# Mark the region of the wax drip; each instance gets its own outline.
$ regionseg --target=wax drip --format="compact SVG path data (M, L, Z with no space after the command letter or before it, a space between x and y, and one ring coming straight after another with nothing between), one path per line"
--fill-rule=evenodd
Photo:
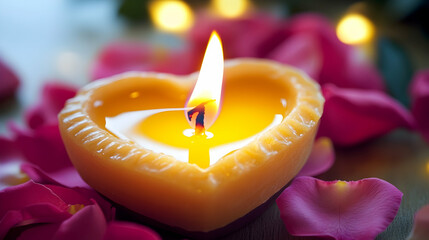
M204 135L205 133L204 121L205 115L205 105L213 101L216 101L213 99L204 102L198 105L189 111L188 111L187 115L190 122L192 118L195 114L197 114L195 124L195 135Z

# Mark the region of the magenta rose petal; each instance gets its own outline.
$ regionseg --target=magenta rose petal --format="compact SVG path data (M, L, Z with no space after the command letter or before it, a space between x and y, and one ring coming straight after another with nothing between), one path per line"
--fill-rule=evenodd
M200 67L203 55L198 52L193 48L184 48L186 49L174 50L170 50L168 55L164 56L162 60L159 60L155 65L154 63L153 68L151 71L181 75L189 74L198 70Z
M15 125L11 124L11 130L15 135L16 139L15 142L27 161L36 165L48 173L64 169L72 166L66 151L60 135L57 123L49 125L43 125L33 130L25 130L21 129Z
M37 223L45 223L62 221L70 216L70 214L67 210L69 205L65 202L57 195L53 193L51 189L43 185L30 181L20 185L10 187L0 191L0 239L2 239L10 229L15 226Z
M17 210L29 205L41 203L48 203L58 207L61 209L67 209L67 204L55 194L54 195L51 189L44 185L30 181L20 185L10 187L0 191L1 200L0 211L0 215L2 216L10 210Z
M117 221L113 221L108 224L107 230L105 236L103 240L112 240L131 239L135 239L156 240L161 240L160 236L155 232L151 229L147 227L133 223Z
M425 70L418 73L414 78L412 82L410 90L411 94L412 102L412 113L416 120L417 125L420 132L427 142L429 142L429 112L428 108L429 104L429 70Z
M89 206L97 206L103 217L103 221L114 219L114 210L111 205L94 191L83 188L67 188L55 185L43 185L30 181L20 185L7 188L0 192L0 239L13 227L39 223L57 223L62 222ZM91 211L95 214L94 218L98 219L98 210Z
M316 140L313 147L312 151L306 163L297 176L315 176L325 172L331 168L334 163L335 159L335 152L332 143L329 138L321 137Z
M222 40L225 58L248 57L257 57L260 55L258 47L265 41L267 37L276 31L279 23L277 19L269 15L261 14L257 14L246 17L234 19L214 18L205 14L200 14L188 35L189 44L195 49L194 53L201 56L200 63L206 47L206 45L212 31L216 30L219 34Z
M377 90L383 92L386 90L384 80L381 74L376 68L375 66L361 57L360 57L357 49L350 49L348 52L348 59L346 62L345 71L346 69L344 78L347 79L347 84L345 84L345 87L353 88ZM340 86L341 79L338 79L337 83L333 82L338 86Z
M373 239L380 233L386 229L388 225L392 222L399 208L403 194L395 187L389 183L383 180L375 178L371 178L348 182L340 181L335 181L327 182L310 177L303 176L296 178L293 182L280 196L277 200L277 204L279 208L282 219L289 233L295 236L305 236L322 237L334 239L356 239L365 240Z
M70 218L62 222L55 234L53 239L64 240L91 240L102 239L106 230L106 220L101 210L98 205L91 205L83 208L77 212Z
M46 239L61 240L87 239L90 240L100 240L102 239L106 229L106 221L100 209L97 205L90 205L92 206L87 206L78 211L72 216L61 223L47 224L35 226L26 230L19 236L18 240Z
M98 205L103 212L106 220L109 221L113 220L115 218L116 210L112 205L110 202L109 202L95 191L96 190L84 188L73 188L75 191L85 196L89 199L90 199L90 204L94 204Z
M429 239L429 205L425 205L420 209L417 212L414 218L414 223L412 231L410 235L407 239L408 240L425 240Z
M268 58L278 61L285 64L289 64L298 68L302 70L308 74L311 78L317 79L321 69L322 62L322 58L319 47L317 42L312 35L303 33L305 34L297 34L292 36L288 38L276 48L268 55Z
M28 175L29 178L38 183L47 184L51 184L60 185L68 187L77 187L90 188L82 179L74 167L68 167L54 172L48 173L42 170L37 166L33 164L27 163L23 163L21 166L21 170Z
M77 187L73 188L67 188L62 186L54 185L50 185L46 184L45 187L47 187L69 205L75 205L83 207L89 205L98 205L104 213L106 220L111 220L114 218L115 210L109 202L102 197L92 189L82 188Z
M319 130L318 135L328 137L336 144L346 146L360 143L372 138L382 135L396 128L403 127L411 129L414 128L414 121L409 112L399 103L385 94L381 92L373 90L347 89L342 89L330 84L322 86L323 94L326 100L324 110L324 114L322 118Z
M0 162L6 162L11 160L15 160L19 154L19 150L15 145L15 144L13 140L3 136L0 136Z
M0 101L5 99L14 95L20 83L20 82L16 74L12 71L10 67L8 66L0 59Z
M41 98L40 102L33 107L26 111L25 118L28 125L31 129L35 129L40 126L45 125L51 125L57 123L57 116L60 111L64 107L66 100L76 95L77 89L74 87L62 83L53 82L47 83L43 86L42 91Z
M9 231L11 229L15 227L25 226L50 223L56 223L61 222L70 217L70 214L66 211L61 210L54 206L50 204L46 204L35 204L24 208L19 211L10 211L5 214L0 222L0 238L3 239Z
M142 44L129 42L116 42L105 47L101 52L92 70L92 79L94 80L107 77L128 71L146 71L154 69L154 63L163 57L163 53L152 46L146 44Z
M25 230L21 233L17 239L18 240L42 240L53 239L54 236L60 225L59 223L53 223L51 224L43 224L29 228L29 229Z

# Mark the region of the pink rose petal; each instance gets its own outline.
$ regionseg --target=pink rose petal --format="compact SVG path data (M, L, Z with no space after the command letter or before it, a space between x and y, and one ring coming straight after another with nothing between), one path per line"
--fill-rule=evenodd
M47 83L43 86L40 101L33 107L26 111L25 118L28 125L31 129L35 129L43 125L50 125L54 124L58 122L57 117L58 114L65 105L66 100L76 95L77 89L71 86L62 83L50 82L52 83Z
M14 72L0 59L0 101L5 99L14 95L20 83L18 78Z
M319 136L328 136L335 144L342 145L351 145L360 143L372 138L379 136L399 127L414 128L414 122L408 111L399 103L382 92L372 90L344 89L336 87L332 85L324 85L322 89L326 102L319 130Z
M27 163L23 163L21 166L22 172L26 173L30 179L38 183L59 185L69 187L77 187L90 188L83 180L80 176L77 171L74 167L70 167L59 170L54 172L48 173L42 170L37 166L33 164Z
M19 211L10 211L5 214L0 222L0 237L2 240L4 236L9 236L12 228L17 227L21 227L26 228L31 226L37 226L38 224L55 223L61 222L71 216L67 211L60 210L56 207L50 204L35 204L24 208Z
M350 48L348 52L348 58L344 67L344 76L342 76L343 80L340 77L334 81L326 80L326 82L331 82L338 86L363 89L377 90L382 92L386 92L386 87L382 76L375 66L366 59L361 57L358 49L354 49Z
M106 230L106 221L100 208L96 205L91 205L83 208L69 218L60 223L38 225L23 231L18 239L23 240L43 239L62 240L73 240L77 239L82 240L102 240Z
M196 52L195 53L196 49L188 47L183 48L185 49L173 50L168 50L169 52L163 59L157 62L153 67L152 71L181 75L189 74L199 70L201 66L203 55L202 53Z
M0 239L2 239L11 228L18 225L45 222L56 222L61 221L69 217L70 213L67 212L68 204L51 191L51 189L43 185L29 181L29 182L16 186L10 187L0 191Z
M411 90L412 104L412 113L415 117L418 128L423 136L428 143L429 141L429 82L429 70L425 70L417 73L412 82L410 90Z
M194 51L202 57L206 48L211 33L214 29L218 32L222 40L225 58L248 57L258 57L259 53L258 48L262 42L278 28L278 20L268 15L254 15L246 17L234 19L214 18L205 14L200 14L197 19L194 26L189 33L188 38L191 46L197 50Z
M160 236L151 229L144 226L133 223L116 221L113 221L108 224L107 230L105 235L104 240L113 240L132 239L161 240Z
M114 210L109 203L92 190L81 188L66 188L61 186L51 185L43 185L31 181L17 186L10 187L0 191L0 239L5 236L12 227L28 225L36 223L55 223L62 222L72 216L75 212L71 211L71 206L75 205L84 209L88 206L96 205L98 209L102 208L103 221L114 219Z
M106 221L104 217L103 213L100 208L96 205L87 206L80 210L71 217L63 222L59 227L54 236L53 240L77 240L75 239L84 240L99 240L103 239L104 234L106 230Z
M77 188L73 188L73 190L85 196L89 199L90 203L91 204L98 205L104 214L105 218L107 221L111 221L115 218L116 210L112 205L110 202L100 195L94 190L92 189L81 188L75 187Z
M73 205L78 204L86 206L89 205L98 205L104 213L106 220L113 220L115 213L115 209L111 205L111 204L92 189L80 188L79 187L73 188L67 188L62 186L52 185L47 184L42 186L47 187L69 205Z
M43 125L33 130L26 130L20 129L15 125L11 125L11 129L15 135L16 139L15 142L20 151L28 162L35 164L48 173L61 170L72 166L66 151L60 135L57 122L50 125Z
M353 239L366 240L373 239L380 233L386 229L388 225L392 222L399 208L401 202L402 194L398 189L389 183L380 179L372 178L349 182L337 181L327 182L310 177L298 177L293 182L280 196L277 200L277 204L280 210L281 217L289 233L295 236L304 236L323 237L333 239Z
M407 240L425 240L429 239L429 205L427 205L422 207L422 208L418 210L414 218L414 225L411 233Z
M297 176L315 176L325 172L331 168L334 163L335 159L335 152L332 143L329 138L321 137L316 140L313 146L312 151L306 163Z
M292 36L287 39L271 52L267 57L285 64L289 64L298 68L299 68L305 72L311 77L315 79L319 76L321 70L322 62L322 58L320 50L320 47L317 42L313 35L304 33L302 34L297 34Z
M128 42L116 42L105 47L101 52L92 70L92 79L94 80L107 77L128 71L154 71L155 63L163 59L166 55L167 51L164 52L160 49L150 45Z
M67 204L63 200L53 193L51 189L46 186L30 181L20 185L10 187L5 189L0 192L1 198L0 212L0 216L2 216L11 210L18 210L23 207L28 206L33 204L44 203L49 203L56 206L60 209L67 209Z
M19 150L16 146L14 142L14 140L4 136L0 136L0 162L5 162L12 161L16 160L20 158L19 155L20 155Z
M50 224L43 224L32 227L22 232L17 239L18 240L42 240L53 239L54 236L56 232L60 225L60 223L54 223Z

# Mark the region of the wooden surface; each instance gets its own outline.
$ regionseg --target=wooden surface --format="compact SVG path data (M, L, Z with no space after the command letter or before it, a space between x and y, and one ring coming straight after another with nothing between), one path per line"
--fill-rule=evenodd
M115 1L72 1L41 0L37 1L17 1L0 1L0 56L13 66L23 81L16 100L0 104L0 134L6 133L6 122L10 120L20 121L23 110L34 103L44 82L53 80L70 83L77 86L81 86L88 81L90 68L100 48L108 42L122 39L154 42L158 44L177 45L181 41L162 34L148 34L144 27L130 28L124 26L122 22L117 20ZM365 144L351 148L337 150L337 159L333 168L317 178L325 180L356 180L369 177L376 177L386 180L400 189L405 194L400 210L393 223L376 239L403 240L411 230L413 216L416 210L425 204L429 204L429 146L417 135L403 130L399 130ZM262 216L238 231L224 238L229 240L236 239L300 239L289 236L280 218L277 206L273 205ZM407 48L413 48L413 52L420 53L417 65L427 67L427 57L422 50L426 46L411 43ZM180 239L184 238L161 232L165 236ZM408 39L416 36L412 33L407 32Z

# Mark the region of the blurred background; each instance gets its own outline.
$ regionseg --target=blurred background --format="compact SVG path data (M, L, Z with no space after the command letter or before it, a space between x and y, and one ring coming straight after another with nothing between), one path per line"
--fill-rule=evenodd
M329 19L336 29L337 36L344 43L357 46L379 69L388 85L390 93L405 105L409 103L406 87L415 71L429 67L429 1L421 0L390 0L356 1L335 0L323 1L302 0L278 1L247 0L177 1L150 1L128 0L117 1L97 0L62 0L14 1L0 0L0 58L15 71L21 81L16 97L0 103L0 131L4 131L6 121L17 118L23 109L36 101L41 87L45 81L59 81L82 87L91 77L91 70L103 47L112 42L125 41L142 42L167 49L182 49L186 40L186 35L193 27L201 15L209 15L214 18L236 19L245 18L253 14L265 13L280 19L286 19L299 13L312 12L319 13Z

